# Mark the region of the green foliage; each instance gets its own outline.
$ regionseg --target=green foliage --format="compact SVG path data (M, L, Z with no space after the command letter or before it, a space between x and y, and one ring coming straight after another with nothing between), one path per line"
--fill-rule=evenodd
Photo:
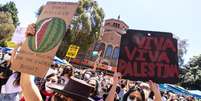
M188 45L187 40L183 39L184 40L178 39L178 58L179 66L182 67L184 62L184 56L187 52L187 47Z
M43 9L44 9L44 5L40 6L40 7L36 13L37 18L40 14L41 14Z
M11 15L9 12L0 12L0 42L1 46L4 46L5 45L5 41L10 40L11 40L12 34L15 30L15 27L12 20Z
M68 35L65 35L69 38L64 38L64 39L60 48L57 54L57 56L62 57L65 55L63 51L62 53L62 50L66 50L70 44L74 44L80 46L80 51L85 52L86 52L91 45L92 44L97 40L99 39L101 26L104 19L104 14L103 9L98 6L97 2L96 2L92 0L80 0L79 2L79 6L76 11L76 13L69 28L70 31L69 31Z
M10 1L11 2L4 4L6 5L1 5L0 7L0 11L7 12L9 12L11 15L13 22L13 23L15 26L15 28L18 24L19 26L19 19L17 15L18 13L18 11L14 2Z
M180 77L182 85L187 88L192 89L197 89L201 90L201 84L200 86L201 80L201 53L199 56L195 56L191 59L187 65L185 65L185 69L184 67L181 73L180 72ZM200 82L199 84L197 83Z

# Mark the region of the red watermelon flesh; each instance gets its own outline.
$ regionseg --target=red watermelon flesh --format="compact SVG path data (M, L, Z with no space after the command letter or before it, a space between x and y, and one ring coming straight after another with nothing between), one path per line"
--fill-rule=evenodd
M41 25L36 33L35 40L36 45L35 43L36 47L35 45L36 49L37 49L42 41L43 37L45 36L45 32L48 27L49 22L53 19L52 18L48 18L50 19L45 20Z

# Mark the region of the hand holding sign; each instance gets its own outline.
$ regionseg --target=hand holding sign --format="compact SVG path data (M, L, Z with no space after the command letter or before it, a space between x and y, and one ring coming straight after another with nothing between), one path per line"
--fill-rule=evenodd
M113 76L113 82L119 82L117 81L121 79L121 73L119 72L115 72Z
M33 22L32 24L28 25L27 29L25 33L26 37L29 35L30 35L34 36L36 32L34 31L36 30L35 25Z
M50 17L52 18L49 18L36 22L36 25L33 24L29 25L25 34L27 35L26 41L22 44L21 48L18 55L16 55L16 57L12 64L12 69L18 71L35 75L40 77L44 77L48 69L52 62L54 56L62 40L66 30L65 26L66 26L65 22L62 19L54 17ZM36 28L36 32L35 30Z
M161 101L161 96L159 88L159 85L155 83L150 80L149 79L149 84L151 91L153 91L155 97L155 101Z

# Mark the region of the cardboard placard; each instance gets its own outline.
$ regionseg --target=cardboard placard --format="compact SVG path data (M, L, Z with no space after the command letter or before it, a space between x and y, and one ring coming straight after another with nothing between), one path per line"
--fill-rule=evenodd
M71 20L74 15L76 10L79 5L78 3L72 2L60 2L48 1L46 5L44 6L43 10L37 20L39 21L44 19L46 18L53 17L57 17L63 19L68 26L71 22Z
M118 66L117 71L122 73L123 77L123 78L133 80L140 81L144 81L153 80L154 82L161 83L176 83L178 80L178 67L177 46L177 40L173 38L171 33L161 32L146 31L138 30L127 30L126 34L122 35L120 47L120 52L118 62Z
M53 59L64 36L66 30L66 26L70 24L73 17L78 6L78 4L77 3L53 2L48 2L45 6L43 11L42 12L42 13L37 20L36 27L36 35L34 36L29 36L22 45L20 49L14 58L14 61L11 66L13 70L30 74L40 77L44 77L47 72L53 61ZM64 5L65 7L66 8L61 11L69 12L61 16L60 9L54 8L50 9L48 8L54 6L52 5L59 7L59 5ZM44 13L47 11L54 11L54 13L48 13Z

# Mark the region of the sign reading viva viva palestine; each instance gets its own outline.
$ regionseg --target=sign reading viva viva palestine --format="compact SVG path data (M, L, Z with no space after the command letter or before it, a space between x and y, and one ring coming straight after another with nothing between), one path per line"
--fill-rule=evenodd
M173 38L171 33L161 32L146 31L138 30L127 30L126 34L122 35L120 49L120 53L118 63L118 67L117 71L121 73L125 79L145 81L152 80L158 83L176 83L178 79L178 67L177 46L177 40Z
M71 22L73 16L78 6L68 6L69 3L67 3L65 7L69 9L66 9L66 11L71 13L69 13L67 14L65 19L62 19L62 17L57 17L58 15L51 14L50 16L46 15L43 19L41 16L43 16L43 13L41 14L37 22L36 23L36 31L35 36L28 36L25 41L19 49L14 58L14 60L11 66L15 71L17 71L34 75L40 77L44 77L46 74L49 68L53 62L53 59L60 44L63 39L64 35L66 31L66 25L69 25ZM45 7L44 10L42 12L45 10L47 10Z

